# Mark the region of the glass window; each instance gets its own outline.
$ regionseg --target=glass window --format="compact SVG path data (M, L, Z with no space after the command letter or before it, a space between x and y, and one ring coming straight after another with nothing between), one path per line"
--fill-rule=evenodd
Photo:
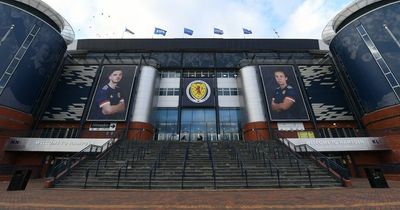
M179 96L180 92L180 88L174 88L174 94L175 96Z
M167 94L167 92L165 88L160 88L159 95L162 96L166 96Z
M224 78L228 78L229 74L228 76L228 72L221 72L221 77Z
M386 73L390 72L390 70L383 59L384 58L380 58L376 60L378 64L384 73Z
M238 122L239 118L238 115L239 113L237 109L231 109L230 112L230 121L233 122Z
M213 109L208 109L206 110L205 111L205 121L210 122L215 122L216 119L215 114L215 110Z
M238 95L238 91L237 88L231 88L231 95Z
M168 74L166 71L162 71L161 74L161 78L167 78L168 77L167 73Z
M229 96L230 95L229 91L230 93L229 88L223 88L223 95L225 96Z
M228 73L228 77L231 78L235 78L236 76L235 72L233 71L229 71Z
M230 121L229 110L224 109L220 109L219 113L220 121L223 122L228 122Z
M30 43L31 43L32 39L33 41L34 36L30 35L29 35L23 44L24 49L25 48L28 48Z
M3 76L0 81L0 87L5 87L7 82L10 77L10 75L8 74L3 74Z
M187 109L183 110L182 109L181 114L182 114L181 119L182 122L188 122L192 121L192 110L185 110Z
M174 88L167 88L167 96L173 96L174 94Z
M167 110L161 109L160 111L159 109L158 116L159 122L166 122L167 120Z
M387 74L386 76L389 82L392 87L395 86L399 85L398 84L393 75L394 74L389 73L391 74Z
M205 121L204 116L204 110L202 109L194 109L193 112L193 121Z
M21 59L25 52L26 52L26 48L20 48L16 55L15 54L15 58L20 59Z
M218 88L217 90L219 91L217 91L219 96L220 94L222 97L223 93L222 88Z
M400 87L396 87L395 89L394 87L394 90L398 97L399 95L400 97Z
M178 110L173 109L169 109L167 114L167 118L166 121L169 122L177 122L178 120Z

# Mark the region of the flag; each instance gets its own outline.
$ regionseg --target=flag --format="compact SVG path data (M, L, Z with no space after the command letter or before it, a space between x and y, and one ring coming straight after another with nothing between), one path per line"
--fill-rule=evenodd
M164 36L166 35L167 31L160 28L158 28L156 27L154 31L154 34L160 34Z
M214 34L223 35L224 31L223 33L223 30L216 28L214 28Z
M193 30L186 28L184 28L184 34L187 34L191 36L193 34Z
M243 29L243 33L246 34L252 34L252 31L248 29L244 28Z
M129 33L133 35L135 34L135 33L127 28L125 28L125 32Z

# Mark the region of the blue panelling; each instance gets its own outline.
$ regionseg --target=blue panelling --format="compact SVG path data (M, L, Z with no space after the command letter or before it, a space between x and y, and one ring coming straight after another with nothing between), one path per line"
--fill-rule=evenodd
M362 16L341 29L332 41L330 47L333 55L341 66L342 70L347 74L349 83L355 94L356 99L361 105L363 112L369 113L383 108L395 105L400 103L394 91L395 87L391 86L383 72L388 72L399 81L400 79L400 72L399 68L400 60L400 50L395 41L384 27L385 24L393 34L395 39L399 40L400 34L400 3L396 3L387 5ZM377 49L374 49L375 55L380 53L390 69L381 69L374 57L359 33L356 29L358 27L363 27Z
M81 119L86 102L89 95L90 91L98 66L65 66L55 91L54 92L50 103L43 117L43 120L71 121L78 121Z
M0 2L0 36L4 39L0 47L0 105L8 107L27 113L33 113L34 111L41 102L41 96L46 93L46 85L52 78L57 69L58 64L62 58L66 50L66 45L60 33L40 19L24 11ZM8 31L12 25L14 30Z
M333 71L330 66L299 66L300 71L306 88L307 94L311 103L315 116L317 120L353 120L353 117L349 110L347 106L344 98L344 94L342 90L338 85L338 83Z

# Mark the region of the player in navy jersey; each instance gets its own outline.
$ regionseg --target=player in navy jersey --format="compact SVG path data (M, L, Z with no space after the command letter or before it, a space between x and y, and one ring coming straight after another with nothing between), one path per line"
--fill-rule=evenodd
M271 103L271 107L273 112L271 113L273 118L284 119L296 119L302 113L299 109L300 100L298 91L294 90L296 89L287 83L288 78L286 74L283 70L277 70L274 74L276 82L279 86L275 89L274 93L274 97L272 99Z
M95 104L97 109L96 119L114 119L116 120L124 118L126 108L125 99L120 88L118 84L122 79L123 75L122 70L113 70L109 77L109 82L105 85L97 92L96 97L96 102Z

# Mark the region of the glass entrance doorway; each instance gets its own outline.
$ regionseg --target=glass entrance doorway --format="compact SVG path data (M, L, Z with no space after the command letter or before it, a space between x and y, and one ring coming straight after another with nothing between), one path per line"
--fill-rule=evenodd
M210 108L211 109L182 109L181 114L181 123L180 140L183 141L217 141L216 122L216 115L214 109Z

